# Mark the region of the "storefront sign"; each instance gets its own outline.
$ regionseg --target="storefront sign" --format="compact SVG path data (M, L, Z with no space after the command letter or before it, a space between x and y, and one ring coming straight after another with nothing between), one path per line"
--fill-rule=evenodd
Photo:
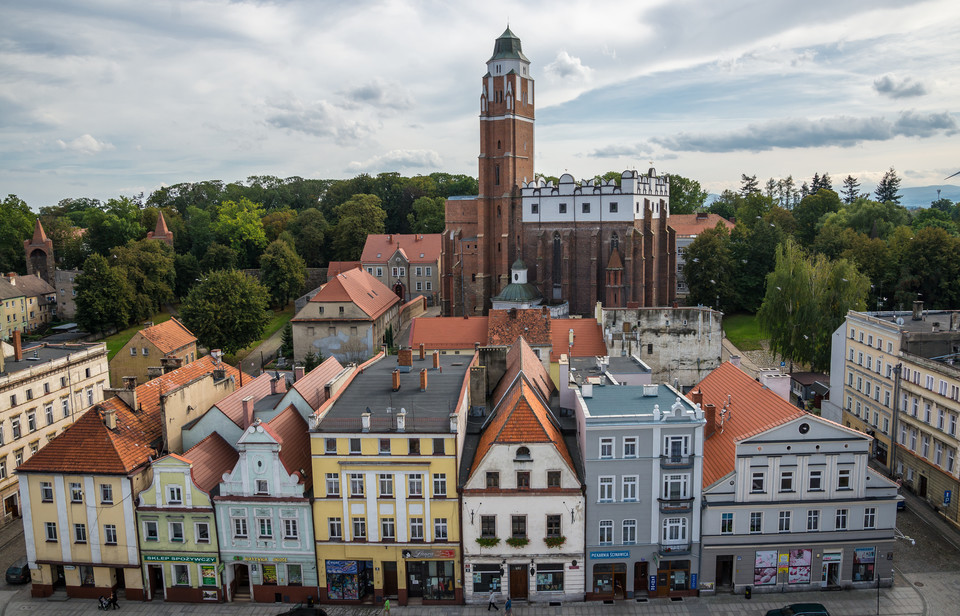
M822 562L840 562L842 559L842 552L825 552L822 558Z
M213 556L199 556L177 555L143 555L143 560L147 562L179 562L202 563L212 563L216 562L217 558Z
M589 553L591 559L602 559L625 558L630 558L630 551L593 551Z
M950 490L945 490L944 493L943 504L946 505L950 504L950 503L952 499L952 491Z
M255 562L262 562L266 563L270 562L281 563L285 563L288 559L285 557L276 557L272 558L264 557L235 555L233 558L234 561ZM174 558L173 560L179 560Z
M697 589L698 575L697 573L693 573L692 575L691 573L691 584L690 588L693 589Z
M455 554L455 550L449 549L414 549L410 550L405 550L403 553L404 558L422 559L439 558L454 558Z
M210 565L201 565L201 583L205 586L217 586L217 580L214 566Z
M648 591L657 591L657 576L658 575L654 574L649 576L648 587Z

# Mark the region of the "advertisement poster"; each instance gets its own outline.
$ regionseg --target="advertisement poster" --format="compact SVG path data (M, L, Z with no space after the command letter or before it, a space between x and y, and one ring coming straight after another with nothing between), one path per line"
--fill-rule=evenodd
M212 565L201 565L201 583L205 586L217 586L217 581L215 567Z
M853 581L872 581L874 578L875 556L875 550L872 546L867 548L856 548L854 551Z
M775 584L777 580L777 573L778 551L757 551L755 557L754 580L754 585L766 585Z
M789 563L788 584L802 584L811 582L811 570L812 554L811 550L798 549L789 551Z

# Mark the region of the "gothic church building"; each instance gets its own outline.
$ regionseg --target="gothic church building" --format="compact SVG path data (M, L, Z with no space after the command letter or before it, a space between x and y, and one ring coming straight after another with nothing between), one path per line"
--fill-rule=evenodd
M669 305L676 299L675 234L669 226L669 176L658 176L653 168L646 174L623 171L620 184L590 180L577 183L571 175L563 174L556 185L534 179L534 83L519 39L508 28L497 40L482 81L480 110L479 196L449 198L445 205L446 227L443 237L442 313L450 316L487 314L492 300L510 281L510 265L520 259L528 269L530 282L541 292L545 304L568 302L571 314L591 315L598 300L608 307L640 307Z

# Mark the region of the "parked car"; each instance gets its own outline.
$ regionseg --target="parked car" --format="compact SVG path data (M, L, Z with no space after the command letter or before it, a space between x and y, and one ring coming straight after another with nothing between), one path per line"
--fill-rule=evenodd
M785 606L782 608L770 610L766 613L766 616L829 616L829 612L822 604L814 603L799 603Z
M23 584L31 582L31 573L26 558L22 558L7 568L5 577L7 584Z

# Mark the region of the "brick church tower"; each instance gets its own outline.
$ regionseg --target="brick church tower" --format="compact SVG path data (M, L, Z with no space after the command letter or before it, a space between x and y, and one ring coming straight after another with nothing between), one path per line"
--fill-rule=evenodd
M37 275L49 284L54 285L55 265L53 243L46 235L40 220L36 219L34 232L32 238L24 241L24 247L26 258L27 275Z
M168 228L163 215L162 211L160 211L158 217L155 230L147 233L147 239L153 239L161 241L167 244L172 248L174 240L172 232Z
M522 237L520 232L521 200L520 186L534 178L534 83L529 70L530 61L522 52L520 40L508 27L496 41L493 54L487 62L487 72L482 79L480 101L479 196L450 198L446 204L446 230L444 234L442 295L444 315L465 315L484 314L491 306L491 300L510 280L510 265L516 258Z

